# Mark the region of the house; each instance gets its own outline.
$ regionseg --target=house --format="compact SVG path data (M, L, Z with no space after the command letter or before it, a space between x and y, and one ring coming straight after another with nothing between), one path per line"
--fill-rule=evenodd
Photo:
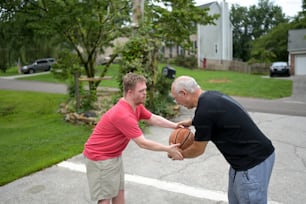
M223 0L221 3L213 2L199 6L202 8L209 8L208 14L211 15L215 14L219 14L220 16L215 22L216 25L198 25L198 29L197 33L198 39L197 38L198 43L198 47L197 52L199 62L204 59L211 60L222 63L224 61L228 61L232 60L233 52L233 42L232 37L233 39L232 29L233 31L232 25L230 21L230 16L229 12L228 3Z
M97 57L96 62L97 64L101 64L105 62L110 61L108 60L112 57L111 56L114 52L114 47L108 47L104 50L103 54L99 54ZM111 42L115 47L120 47L124 45L129 39L130 38L124 37L119 37L117 38Z
M292 76L293 75L306 75L306 29L296 29L294 30L289 30L288 33L288 42L289 62Z
M229 12L228 3L223 0L223 1L219 3L216 1L198 6L201 8L209 8L208 14L211 15L218 14L221 16L215 21L215 25L197 25L197 33L189 37L193 44L193 49L196 50L196 54L189 51L187 52L180 47L175 45L161 49L165 58L172 58L181 55L196 55L198 62L198 66L204 68L209 65L211 68L218 69L228 68L232 59L233 53L233 42L232 25L230 21L230 16ZM228 64L224 66L225 62Z
M230 21L230 15L228 5L228 3L224 0L219 3L216 1L198 6L201 8L209 8L208 14L211 15L218 14L221 16L215 21L215 25L197 25L197 32L189 37L194 46L189 50L185 50L181 47L176 45L166 45L161 48L161 53L165 59L174 58L181 55L188 56L197 56L198 65L199 67L206 68L228 70L231 65L233 52L233 42L232 25ZM107 58L112 52L112 48L105 50L105 54L99 58ZM119 40L115 40L119 43L126 42L127 39L121 39Z

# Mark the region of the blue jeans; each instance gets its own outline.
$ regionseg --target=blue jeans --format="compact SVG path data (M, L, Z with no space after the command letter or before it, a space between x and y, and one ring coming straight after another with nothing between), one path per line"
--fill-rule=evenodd
M228 196L229 204L267 204L267 195L269 182L271 175L275 159L275 153L273 152L268 158L256 166L246 171L235 171L231 166L229 172L229 177Z

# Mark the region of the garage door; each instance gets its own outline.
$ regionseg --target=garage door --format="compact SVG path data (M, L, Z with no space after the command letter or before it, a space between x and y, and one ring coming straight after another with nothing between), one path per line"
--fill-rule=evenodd
M306 75L306 55L297 55L295 58L295 75Z

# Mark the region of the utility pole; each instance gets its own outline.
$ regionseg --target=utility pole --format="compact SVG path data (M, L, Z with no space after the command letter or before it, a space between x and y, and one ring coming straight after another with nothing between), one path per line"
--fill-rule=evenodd
M133 3L133 9L132 22L132 26L136 28L139 26L139 22L143 19L144 11L144 0L134 0Z

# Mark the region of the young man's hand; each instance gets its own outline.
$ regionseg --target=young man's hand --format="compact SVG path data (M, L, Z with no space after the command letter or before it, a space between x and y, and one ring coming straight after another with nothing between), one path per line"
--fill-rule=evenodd
M179 125L177 126L190 127L192 124L192 120L190 119L182 121L181 121L177 123Z
M179 147L180 144L172 144L168 147L170 147L170 150L168 152L168 158L172 159L173 160L182 160L184 159L182 153L181 154L182 150Z

